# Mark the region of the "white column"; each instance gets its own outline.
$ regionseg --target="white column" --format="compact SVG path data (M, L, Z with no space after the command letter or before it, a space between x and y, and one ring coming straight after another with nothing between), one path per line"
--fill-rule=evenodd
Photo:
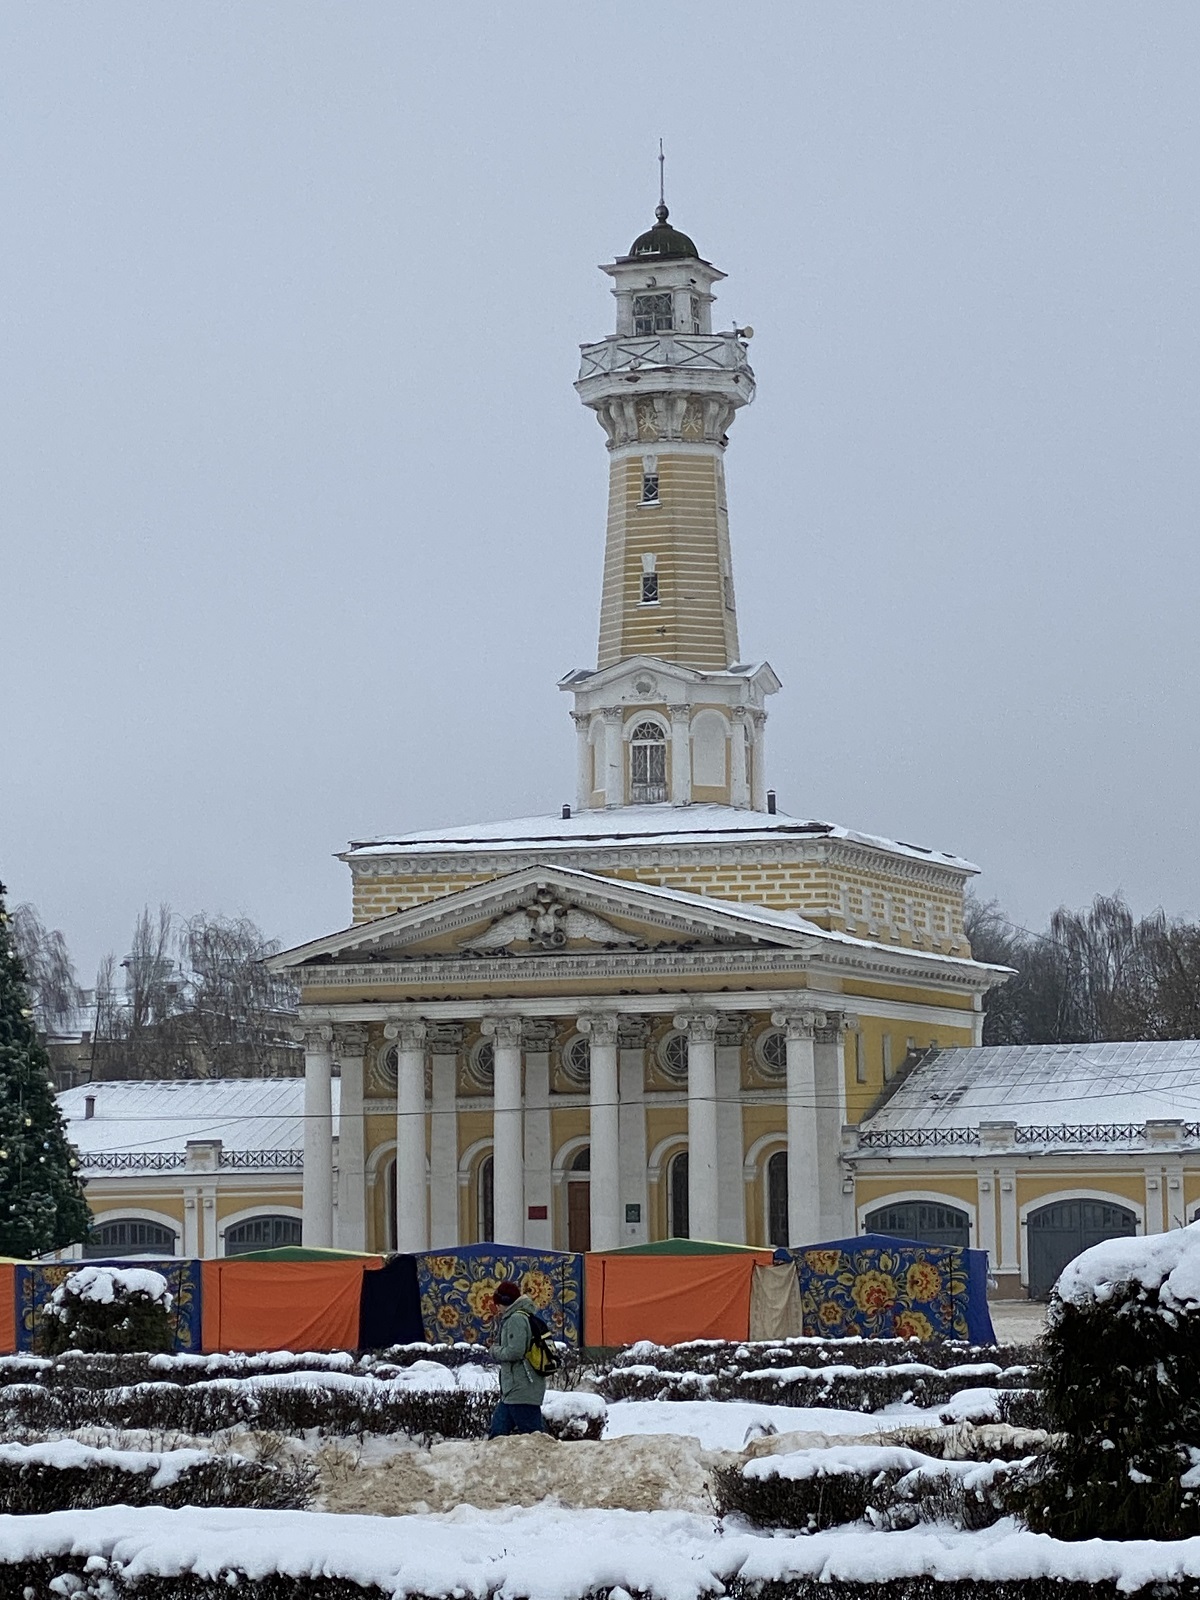
M428 1248L426 1164L425 1023L418 1018L386 1023L385 1036L397 1042L396 1194L397 1250L402 1253L422 1251Z
M594 781L592 747L590 741L590 713L571 712L575 724L577 737L576 809L581 810L590 806Z
M766 715L763 711L754 711L752 715L754 737L751 752L752 807L760 811L765 810L766 803L765 727Z
M349 1025L335 1028L335 1049L340 1068L337 1231L339 1248L363 1252L366 1248L364 1073L367 1032L363 1026Z
M734 1032L737 1043L717 1043L716 1052L719 1230L716 1238L725 1243L746 1243L745 1188L743 1166L745 1145L741 1089L742 1044L740 1037L742 1019L737 1019L738 1025Z
M750 806L750 791L747 746L748 718L747 707L736 707L733 714L733 731L730 743L730 800L733 807L746 808Z
M681 805L687 803L691 798L690 704L669 706L671 725L671 770L670 797L672 804Z
M623 736L623 712L621 707L603 708L605 764L605 804L609 807L622 806L625 802L625 754Z
M689 1229L692 1239L715 1241L719 1232L715 1044L717 1017L715 1013L688 1013L678 1014L674 1019L675 1026L685 1032L688 1042L688 1155Z
M304 1031L305 1064L302 1227L303 1244L310 1247L330 1247L333 1243L333 1155L332 1132L332 1026L320 1025Z
M858 1025L858 1018L848 1013L831 1012L822 1020L818 1019L814 1050L815 1064L816 1131L820 1239L837 1239L855 1231L854 1196L843 1189L850 1176L843 1158L844 1137L847 1127L845 1032Z
M786 1111L788 1202L788 1244L800 1245L818 1242L820 1220L815 1058L814 1036L819 1017L813 1012L790 1011L772 1013L772 1023L786 1032Z
M522 1019L514 1017L483 1019L482 1031L494 1040L493 1133L494 1229L496 1243L510 1245L524 1244L524 1192L522 1094Z
M620 1159L618 1057L618 1018L614 1015L581 1016L577 1025L590 1041L590 1226L592 1251L617 1249L622 1242L621 1228L619 1163Z
M524 1136L524 1243L534 1249L549 1250L554 1248L550 1095L550 1046L554 1029L543 1024L535 1027L525 1041L523 1114ZM545 1216L530 1216L533 1210L544 1211Z
M456 1246L459 1242L457 1089L456 1077L457 1055L440 1055L435 1052L432 1059L432 1081L430 1149L430 1244L435 1250Z

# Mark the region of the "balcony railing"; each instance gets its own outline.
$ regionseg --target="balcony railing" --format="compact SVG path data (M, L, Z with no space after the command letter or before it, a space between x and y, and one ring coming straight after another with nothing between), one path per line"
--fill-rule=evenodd
M631 804L642 804L665 803L668 797L667 786L663 783L635 783L631 783Z
M107 1151L80 1154L80 1168L85 1172L155 1172L184 1171L187 1160L186 1152L177 1151ZM221 1169L259 1170L298 1169L302 1164L302 1151L298 1149L246 1150L229 1150L221 1149L219 1163Z
M667 334L636 338L614 337L582 348L579 381L621 373L667 368L744 374L752 383L753 375L744 346L734 334L707 335Z

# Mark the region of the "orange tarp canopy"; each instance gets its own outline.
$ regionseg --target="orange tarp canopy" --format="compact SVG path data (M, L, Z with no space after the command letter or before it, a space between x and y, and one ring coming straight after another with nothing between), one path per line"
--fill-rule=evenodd
M701 1338L741 1340L748 1338L751 1282L754 1264L771 1264L772 1251L748 1252L734 1254L665 1256L588 1254L585 1258L585 1343L590 1346L616 1346L646 1339L663 1345Z
M0 1354L11 1354L16 1352L17 1343L15 1275L15 1265L3 1262L0 1266Z
M204 1351L314 1351L357 1348L359 1336L360 1297L364 1270L379 1268L382 1258L362 1258L303 1262L203 1261L202 1266L202 1344Z

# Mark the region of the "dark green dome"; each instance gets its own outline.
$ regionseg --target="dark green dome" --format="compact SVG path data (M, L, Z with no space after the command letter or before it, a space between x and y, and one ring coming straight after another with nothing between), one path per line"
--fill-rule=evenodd
M629 251L629 258L649 257L660 258L700 258L693 240L668 224L669 211L665 204L660 203L656 210L656 225L635 239Z

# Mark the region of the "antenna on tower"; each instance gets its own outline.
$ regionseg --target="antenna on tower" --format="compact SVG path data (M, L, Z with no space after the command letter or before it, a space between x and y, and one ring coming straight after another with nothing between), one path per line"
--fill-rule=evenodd
M659 202L660 206L665 205L665 157L663 147L663 140L660 136L659 145L659 153L658 160L660 168L660 197Z

